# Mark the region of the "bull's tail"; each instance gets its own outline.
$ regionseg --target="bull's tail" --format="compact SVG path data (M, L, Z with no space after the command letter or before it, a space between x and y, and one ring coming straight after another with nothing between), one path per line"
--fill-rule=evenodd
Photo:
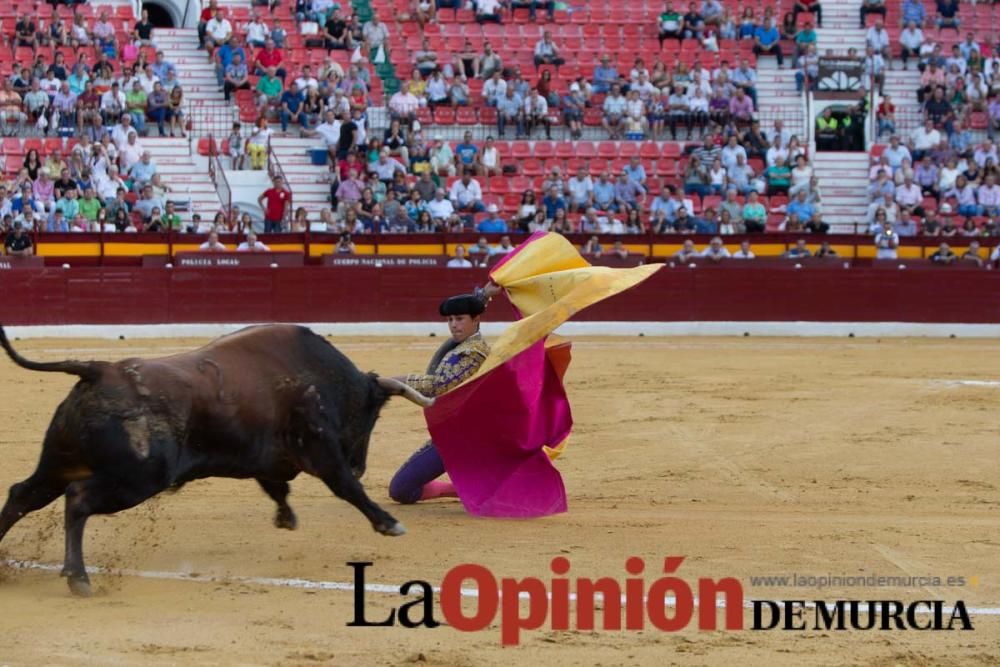
M60 372L79 376L85 380L92 381L98 379L100 372L98 364L91 362L84 362L73 360L67 360L56 362L37 362L26 359L15 350L8 339L2 325L0 325L0 344L14 363L23 368L36 371L49 372Z

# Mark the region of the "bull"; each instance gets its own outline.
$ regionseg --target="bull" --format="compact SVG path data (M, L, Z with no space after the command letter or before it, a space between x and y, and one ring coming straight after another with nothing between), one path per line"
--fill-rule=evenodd
M131 508L167 489L177 489L189 481L211 477L253 479L278 504L274 522L278 528L295 529L298 521L288 502L289 482L302 471L320 478L334 494L360 509L378 533L395 537L406 532L403 526L368 497L359 479L365 472L370 436L383 404L397 394L425 407L434 402L399 381L362 372L331 344L304 326L266 325L245 328L193 351L155 359L126 359L118 362L70 360L44 363L27 360L15 351L0 326L0 344L15 364L29 370L68 373L80 378L57 409L46 432L39 463L32 476L12 486L0 516L0 540L23 517L65 495L65 559L62 571L74 595L91 594L82 549L85 521L93 514L111 514Z

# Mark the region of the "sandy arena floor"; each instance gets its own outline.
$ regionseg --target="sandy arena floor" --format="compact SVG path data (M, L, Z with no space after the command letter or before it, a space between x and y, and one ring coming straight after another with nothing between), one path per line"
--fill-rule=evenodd
M407 507L393 505L385 493L392 472L426 436L417 407L399 400L387 406L373 436L365 487L410 529L404 538L376 536L362 516L310 477L295 480L291 500L301 523L296 533L272 528L273 505L252 481L201 481L116 516L91 519L85 544L88 565L230 577L274 577L346 582L353 576L345 561L374 560L368 582L398 584L414 578L439 583L446 570L462 562L481 562L499 576L547 576L552 556L568 555L575 575L624 578L624 559L643 555L654 578L663 555L687 556L678 574L685 579L738 577L749 597L773 599L963 599L969 607L1000 608L1000 477L996 415L1000 386L954 384L953 380L1000 380L1000 341L602 338L577 340L567 383L576 418L575 435L559 465L567 484L571 510L563 516L523 522L474 519L449 500ZM240 582L163 581L133 576L94 575L95 597L75 600L55 572L0 568L0 665L529 665L1000 665L1000 616L974 615L975 632L778 632L525 632L521 647L500 649L498 626L471 635L446 627L435 629L346 628L354 610L351 592L311 591ZM0 493L32 472L51 413L71 385L71 377L24 372L0 358ZM886 588L768 588L751 586L750 576L803 575L966 576L966 587ZM21 341L18 348L32 358L152 356L194 347L200 340ZM63 550L61 501L21 521L0 546L0 557L60 564ZM440 339L334 341L361 367L392 375L422 368ZM372 592L366 597L372 619L405 600Z

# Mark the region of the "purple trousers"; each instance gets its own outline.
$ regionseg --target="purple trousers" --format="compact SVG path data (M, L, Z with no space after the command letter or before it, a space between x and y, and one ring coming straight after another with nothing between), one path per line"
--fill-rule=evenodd
M395 501L402 504L412 504L418 502L421 498L424 485L445 473L445 466L432 441L428 441L413 454L401 467L395 474L389 484L389 495Z

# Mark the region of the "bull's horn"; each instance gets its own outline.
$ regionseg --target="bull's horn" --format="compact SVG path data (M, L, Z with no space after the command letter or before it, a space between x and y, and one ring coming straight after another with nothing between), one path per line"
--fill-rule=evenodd
M380 387L392 395L400 395L420 406L426 408L432 407L436 399L425 396L406 384L396 379L385 377L378 377L377 381Z

